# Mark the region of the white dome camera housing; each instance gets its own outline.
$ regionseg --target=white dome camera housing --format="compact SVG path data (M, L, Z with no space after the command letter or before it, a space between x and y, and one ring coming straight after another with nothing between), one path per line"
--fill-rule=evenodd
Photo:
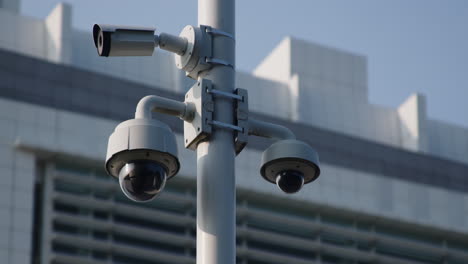
M301 141L293 139L277 141L264 151L262 157L260 174L268 181L274 183L285 193L294 193L299 191L303 185L312 182L320 176L319 159L317 152L307 144Z
M119 124L109 138L105 167L108 174L119 179L120 186L125 195L132 200L140 202L149 201L156 197L162 190L165 186L166 180L176 175L180 168L180 164L177 155L177 148L175 136L171 130L166 124L154 119L130 119Z

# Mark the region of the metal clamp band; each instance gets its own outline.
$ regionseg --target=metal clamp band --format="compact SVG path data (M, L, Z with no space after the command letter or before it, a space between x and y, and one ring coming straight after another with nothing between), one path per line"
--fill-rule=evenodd
M232 64L227 61L221 59L213 58L209 58L207 57L205 61L206 61L206 63L221 65L230 67L234 68L233 64Z
M230 38L235 41L235 37L232 34L228 33L227 32L212 28L213 27L206 27L206 32L213 35L217 35L226 37Z

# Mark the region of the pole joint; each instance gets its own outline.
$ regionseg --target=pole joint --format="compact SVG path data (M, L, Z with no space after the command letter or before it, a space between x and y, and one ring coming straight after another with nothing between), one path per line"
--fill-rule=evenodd
M234 62L229 59L214 57L213 50L213 39L216 37L223 37L231 40L235 42L235 39L233 35L227 32L210 27L211 26L200 25L199 27L187 26L182 30L179 37L172 37L168 35L159 35L160 39L164 37L165 43L171 43L174 47L172 51L179 55L176 58L176 67L185 71L187 76L193 79L197 79L201 72L209 70L214 66L220 65L234 68ZM160 44L163 41L159 40Z

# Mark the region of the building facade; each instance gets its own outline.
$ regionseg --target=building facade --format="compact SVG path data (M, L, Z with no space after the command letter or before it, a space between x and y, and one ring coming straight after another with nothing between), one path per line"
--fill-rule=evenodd
M287 263L420 264L424 263L459 264L468 263L468 129L432 119L427 115L425 96L413 94L396 109L368 103L367 62L366 57L287 37L250 73L238 72L236 86L249 89L251 115L287 126L320 153L322 176L297 194L287 195L262 179L259 172L261 152L272 142L254 138L236 160L237 209L237 263ZM116 181L104 173L103 165L108 137L117 123L132 117L139 99L150 93L180 100L193 82L174 66L172 55L161 52L149 58L99 58L94 48L91 33L77 30L71 27L71 6L61 3L43 20L19 15L18 1L4 0L0 2L0 112L0 219L0 263L72 263L195 263L196 207L195 153L183 148L182 139L183 128L181 121L158 115L177 134L181 172L169 181L163 194L150 203L136 204L123 196Z

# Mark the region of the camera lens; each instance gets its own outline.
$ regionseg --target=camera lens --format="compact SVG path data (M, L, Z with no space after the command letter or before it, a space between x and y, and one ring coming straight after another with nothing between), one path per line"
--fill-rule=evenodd
M127 197L132 200L138 202L149 201L156 197L161 192L165 185L167 176L165 167L156 162L147 160L135 160L137 161L132 161L124 165L120 171L119 176L119 183L122 190Z
M301 172L293 170L287 170L281 172L277 175L276 180L277 185L283 192L288 193L294 193L299 191L302 187L304 183L304 176Z
M101 30L98 34L97 38L97 47L98 53L101 57L102 56L108 57L110 53L111 45L111 35L109 32L105 32Z

